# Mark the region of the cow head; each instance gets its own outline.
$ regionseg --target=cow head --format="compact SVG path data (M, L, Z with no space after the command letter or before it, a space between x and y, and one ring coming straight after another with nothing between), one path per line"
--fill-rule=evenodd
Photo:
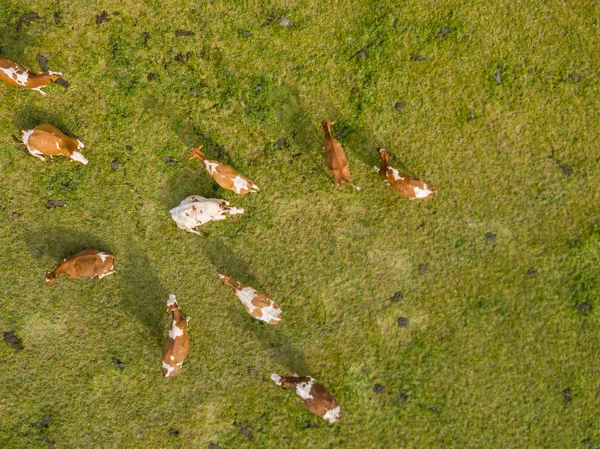
M166 305L166 309L165 312L168 313L178 309L178 305L175 294L169 294L169 299Z
M47 286L52 286L56 281L57 277L54 271L48 271L45 276L45 281Z
M383 148L378 148L377 151L382 161L384 161L387 163L389 160L390 153L385 149Z
M330 127L336 123L336 121L333 121L323 120L320 126L323 130L330 129Z

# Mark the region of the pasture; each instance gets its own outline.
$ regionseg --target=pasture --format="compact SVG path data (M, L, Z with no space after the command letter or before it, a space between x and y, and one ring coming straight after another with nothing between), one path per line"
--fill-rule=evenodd
M0 2L0 55L37 70L46 57L49 70L62 71L69 88L53 83L41 94L0 83L0 332L14 332L21 344L0 341L0 447L8 449L53 448L579 448L600 449L600 188L599 5L591 1L424 1L420 0L276 1L4 1ZM11 137L44 122L84 141L87 167L59 157L42 163ZM190 194L226 199L246 213L201 227L205 238L177 229L168 211ZM273 384L271 373L312 375L341 403L343 420L333 425L309 413L298 395ZM49 288L42 279L64 257L91 246L114 253L117 273L102 280L60 278ZM171 292L189 319L190 351L179 376L165 380L161 374L161 353L171 320L164 307ZM396 196L372 170L379 162L377 146L389 149L391 165L433 183L439 191L430 201L411 201ZM220 284L217 269L270 295L284 311L281 323L271 327L249 317L229 288ZM218 187L196 160L188 160L190 147L202 144L205 155L230 165L260 185L260 193L241 196ZM336 188L324 162L320 121L336 120L333 131L346 151L353 182L363 189Z

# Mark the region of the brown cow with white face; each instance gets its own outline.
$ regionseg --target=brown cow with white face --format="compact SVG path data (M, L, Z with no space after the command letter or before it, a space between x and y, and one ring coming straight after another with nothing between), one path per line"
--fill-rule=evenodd
M342 183L348 184L360 191L360 187L355 186L350 180L350 173L345 154L339 141L333 137L331 130L331 126L337 122L324 120L321 123L321 127L324 132L325 138L323 146L326 151L326 163L334 178L334 180L337 188Z
M190 159L197 158L203 162L207 171L222 188L244 195L253 192L258 192L260 189L256 184L247 178L239 174L236 170L229 166L220 163L214 160L208 160L204 153L199 150L203 147L199 146L192 149Z
M52 72L48 71L44 72L33 73L26 69L26 68L15 62L5 58L0 58L0 80L12 86L19 86L28 88L40 92L44 97L47 94L41 90L44 87L62 77L62 73L58 72Z
M222 273L218 273L221 281L224 285L228 285L233 288L236 295L241 301L247 312L252 317L270 324L277 324L281 319L282 312L277 303L265 294L254 289L254 288L241 284L233 279L228 275Z
M39 125L32 129L22 131L22 140L30 154L44 161L43 155L47 155L51 157L61 155L81 163L87 166L88 160L81 154L80 150L84 148L84 144L75 137L65 135L57 128L49 124Z
M172 322L167 339L163 348L162 361L162 372L164 377L173 377L181 372L182 365L190 349L190 342L188 334L188 325L189 317L185 317L180 311L175 295L171 294L166 306L166 312L172 312Z
M307 407L311 412L331 423L338 422L341 418L341 409L339 404L333 396L319 383L313 378L309 376L299 377L282 377L276 374L272 374L271 377L274 382L284 388L290 386L295 388L298 395L304 400Z
M80 252L63 259L63 260L52 272L48 272L45 277L46 285L51 286L55 283L57 278L63 273L67 274L70 278L87 277L93 278L97 275L100 279L110 274L114 273L114 269L115 255L100 251L94 248L89 248Z

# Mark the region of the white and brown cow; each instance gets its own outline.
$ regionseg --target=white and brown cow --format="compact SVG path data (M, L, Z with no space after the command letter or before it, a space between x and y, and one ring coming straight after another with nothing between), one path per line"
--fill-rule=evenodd
M80 150L84 148L84 144L75 137L65 135L64 133L54 126L49 124L41 124L32 129L22 131L22 140L30 154L44 161L43 155L48 155L50 158L61 155L81 163L86 166L88 161L82 154Z
M180 205L170 210L171 216L176 223L178 228L202 236L203 234L194 228L213 220L225 220L227 215L231 215L240 214L244 212L243 208L230 207L228 201L221 199L209 199L196 195L192 195L183 200Z
M390 186L394 192L403 197L411 199L429 199L437 192L437 188L430 184L404 173L400 173L396 168L389 166L389 159L390 153L385 149L381 148L377 150L381 160L381 166L378 170L375 165L374 170L378 172L380 178Z
M257 192L261 189L253 182L239 173L231 167L214 160L209 160L200 149L203 147L201 146L191 149L191 153L190 160L196 158L202 161L207 171L222 188L244 195L253 192Z
M87 277L93 277L98 276L100 279L110 274L114 273L114 269L115 255L100 251L94 248L89 248L80 252L63 259L63 261L56 267L54 271L48 272L45 277L46 285L51 286L55 283L57 278L62 274L67 274L70 278Z
M164 377L171 377L181 373L182 365L190 349L190 342L188 334L188 325L189 317L185 317L180 311L175 295L171 294L166 306L166 312L172 312L172 322L167 339L163 348L162 361L162 372Z
M222 273L218 273L221 281L224 285L228 285L233 288L236 296L240 299L248 314L252 317L270 324L277 324L281 320L282 314L281 310L278 305L272 299L262 292L257 291L253 288L242 284L234 280L228 275Z
M62 77L62 73L58 72L45 71L35 73L31 72L19 64L6 58L0 58L0 80L12 86L19 86L28 88L40 92L43 96L47 96L45 92L41 90L44 87Z
M272 373L271 377L274 382L284 388L290 386L295 388L298 395L304 400L307 407L311 412L331 423L338 422L341 418L341 409L339 404L333 396L319 383L313 378L309 376L297 377L283 377Z

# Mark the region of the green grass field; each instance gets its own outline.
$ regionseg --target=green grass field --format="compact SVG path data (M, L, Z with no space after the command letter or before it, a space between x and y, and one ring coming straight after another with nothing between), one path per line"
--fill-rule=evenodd
M3 0L0 4L0 55L37 70L36 54L48 57L49 70L62 71L70 86L48 85L47 95L0 84L0 332L13 331L22 341L22 351L0 340L0 447L8 449L55 448L520 448L600 449L600 187L600 5L588 0L353 1L52 1ZM10 137L41 123L50 123L84 141L88 167L59 158L41 163ZM204 226L204 238L177 229L168 211L190 194L227 199L246 214ZM324 384L342 405L343 420L334 426L311 414L293 391L280 389L269 379L270 373L311 375ZM93 245L117 255L117 274L102 280L61 278L49 289L42 276L66 256ZM190 315L191 350L179 378L161 378L161 352L171 320L163 309L170 293L176 294L183 312ZM391 164L438 186L438 195L428 202L410 201L396 196L373 172L379 145L391 150ZM284 311L282 323L270 327L248 317L238 299L217 280L218 268L274 297ZM244 197L218 188L197 161L188 161L188 148L201 144L209 158L218 158L258 183L262 192ZM362 190L336 189L323 161L321 119L338 120L334 128L346 152L354 181ZM66 206L46 208L48 200L66 200ZM274 19L286 16L295 26L283 27ZM408 327L397 326L400 316L408 319ZM112 357L126 364L118 370Z

